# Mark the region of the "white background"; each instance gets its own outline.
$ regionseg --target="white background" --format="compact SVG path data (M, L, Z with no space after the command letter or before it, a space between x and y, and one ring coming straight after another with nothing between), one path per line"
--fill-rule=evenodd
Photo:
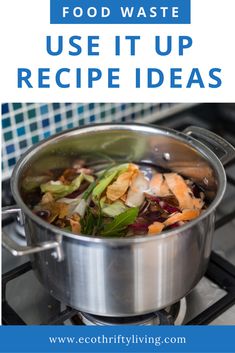
M10 1L2 1L1 8L1 94L1 101L6 102L14 101L23 102L153 102L235 102L234 84L235 80L235 0L220 1L214 0L192 0L191 25L50 25L50 0L12 0ZM219 67L223 70L221 75L223 83L219 89L200 89L196 84L194 88L169 89L169 75L166 76L166 84L160 88L147 89L144 81L141 89L136 89L134 85L134 67L141 67L144 76L145 69L149 67L156 67L167 73L170 67L183 67L182 85L185 86L192 68L199 67L206 84L208 83L208 71L213 67ZM83 39L81 43L84 49L84 53L76 57L70 57L65 53L57 57L50 57L46 51L46 34L55 37L62 34L65 40L74 35L80 35ZM52 84L50 89L25 88L17 89L17 67L25 67L31 69L34 75L36 75L38 67L51 67ZM159 57L154 51L154 39L156 35L164 36L172 34L174 48L177 49L177 39L179 35L187 35L193 37L193 47L186 51L184 57L178 57L177 52L167 57ZM80 66L84 74L83 88L59 89L53 82L53 74L61 67L75 68ZM115 35L138 35L142 38L137 47L137 55L133 57L129 56L128 46L123 46L123 54L120 58L113 55L114 39ZM96 83L93 89L86 89L85 69L89 67L96 67L103 70L103 79ZM100 44L101 55L97 57L88 57L86 53L88 35L97 35L101 37ZM120 89L107 89L107 71L107 67L120 67ZM37 80L35 76L34 79L35 85Z

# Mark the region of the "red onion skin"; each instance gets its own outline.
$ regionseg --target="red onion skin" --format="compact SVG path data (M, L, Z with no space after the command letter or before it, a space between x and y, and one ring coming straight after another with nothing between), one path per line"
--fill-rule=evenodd
M157 196L145 193L146 198L149 200L154 201L158 203L162 200L158 197Z
M181 226L178 222L175 223L167 227L166 230L169 229L173 229L177 228Z
M146 201L142 207L141 212L135 223L129 226L129 229L136 235L148 234L148 227L155 222L165 223L163 222L167 219L166 214L167 213L170 215L180 211L181 210L177 207L173 206L166 201L167 200L153 195L147 194L145 194L146 198L149 202L146 206ZM160 209L155 211L150 210L154 203L158 205ZM178 228L180 225L176 223L166 228L171 229ZM163 215L164 213L165 217Z
M159 222L163 223L165 220L166 219L160 216L160 212L152 212L151 214L147 214L143 217L138 217L135 222L131 226L130 224L129 229L133 231L134 234L138 235L143 234L147 234L148 232L148 228L151 224L155 222Z
M162 209L170 214L172 214L176 212L180 212L180 209L176 207L171 205L164 199L153 195L147 194L145 194L146 198L150 200L159 204Z
M164 201L162 201L166 204L162 206L163 209L170 214L177 213L175 212L180 212L180 209L176 207L170 205Z
M195 198L200 198L200 194L202 191L195 183L189 188L191 189L193 194Z
M134 223L136 224L133 224L129 226L130 228L131 229L135 232L141 231L148 232L148 226L150 226L146 223L147 224L140 224Z
M141 215L145 214L149 207L151 203L149 201L145 200L140 209L139 214Z
M162 217L160 212L153 212L146 214L144 217L146 221L149 225L155 222L164 222L166 218Z
M149 224L144 218L140 217L138 217L135 222L128 227L134 234L135 235L140 235L147 234L148 232L148 228Z

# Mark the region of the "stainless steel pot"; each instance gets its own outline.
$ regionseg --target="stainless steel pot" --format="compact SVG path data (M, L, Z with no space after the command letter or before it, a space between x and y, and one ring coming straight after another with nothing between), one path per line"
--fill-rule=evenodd
M183 134L173 130L144 125L130 124L107 124L75 129L61 134L49 139L30 149L17 163L12 176L12 193L19 207L3 209L3 215L11 212L19 214L24 225L28 244L26 248L20 247L3 234L3 245L14 255L30 254L33 267L39 279L52 295L66 304L88 313L105 316L127 316L138 315L160 309L176 302L187 294L197 283L205 272L211 251L211 246L214 227L215 210L222 198L226 187L226 178L223 166L235 156L234 148L219 137L205 130L194 127L188 128ZM71 165L71 161L77 158L86 158L88 162L95 159L97 163L103 163L104 155L120 161L131 161L145 163L152 163L158 166L176 171L193 179L204 187L207 197L212 200L208 208L200 217L178 229L167 231L160 235L113 239L96 238L65 232L47 223L33 214L24 202L21 187L23 179L29 175L38 175L50 167L65 167Z

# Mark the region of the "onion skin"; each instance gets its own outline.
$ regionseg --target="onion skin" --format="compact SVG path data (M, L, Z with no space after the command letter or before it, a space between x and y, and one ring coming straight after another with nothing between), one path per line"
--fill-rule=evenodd
M172 214L176 212L180 212L180 210L179 208L172 205L167 202L167 199L169 198L161 198L153 195L147 194L145 193L146 198L152 201L157 203L163 210L170 214Z
M145 177L143 173L138 173L133 179L131 185L127 194L126 202L125 202L127 206L132 207L140 207L144 201L145 199L145 192L148 188L149 187L149 183L147 179Z

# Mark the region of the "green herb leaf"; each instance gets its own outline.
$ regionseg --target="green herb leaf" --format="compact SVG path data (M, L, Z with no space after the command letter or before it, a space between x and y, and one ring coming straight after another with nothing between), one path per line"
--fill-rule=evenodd
M140 208L131 208L126 211L115 217L113 221L109 224L105 225L103 230L101 233L102 236L113 236L117 235L123 231L129 225L135 222L136 219L138 215L139 209Z
M110 168L109 166L106 170L102 171L102 172L95 181L92 182L89 186L84 193L82 198L85 200L87 200L90 195L93 191L94 189L97 185L99 181L103 178L106 173Z
M102 225L102 217L100 212L99 210L98 214L94 214L91 208L88 208L86 212L85 217L81 219L82 233L87 235L91 235L95 236L99 231L99 230Z
M86 213L84 219L81 219L82 233L86 235L92 235L96 222L95 217L92 213L90 209L91 208L88 208Z
M95 182L92 182L83 194L82 198L86 201L97 184L97 180L93 181Z

